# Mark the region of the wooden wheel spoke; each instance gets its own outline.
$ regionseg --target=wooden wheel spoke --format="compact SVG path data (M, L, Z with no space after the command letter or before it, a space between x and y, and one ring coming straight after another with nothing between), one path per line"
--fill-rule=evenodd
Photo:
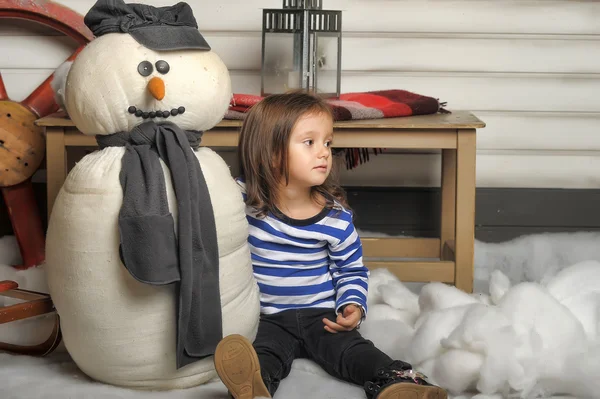
M51 86L52 79L54 78L54 72L24 100L20 103L39 117L44 116L57 111L59 107L54 99L54 92Z
M22 102L10 101L4 82L0 73L0 143L5 151L0 159L0 185L6 198L7 188L13 189L29 179L39 167L45 155L45 138L42 128L35 125L35 120L57 111L59 107L55 100L55 95L51 84L55 76L54 72ZM79 47L67 60L74 60L83 47L95 37L85 24L83 16L68 8L51 0L0 0L0 20L7 18L33 21L58 31L75 40ZM26 200L30 196L25 192L21 192L16 201L21 207L17 210L7 208L15 233L20 230L28 245L19 245L24 269L44 261L44 237L36 204ZM41 345L26 348L0 343L0 350L14 350L34 352L45 354L53 350L60 341L60 332L57 315L55 329L51 337ZM0 293L5 294L15 288L12 282L0 281ZM34 316L27 309L18 307L15 311L20 318ZM36 238L36 244L31 243L32 233ZM5 314L0 310L0 319Z
M8 98L8 97L4 83L2 78L2 74L0 72L0 101L9 99Z

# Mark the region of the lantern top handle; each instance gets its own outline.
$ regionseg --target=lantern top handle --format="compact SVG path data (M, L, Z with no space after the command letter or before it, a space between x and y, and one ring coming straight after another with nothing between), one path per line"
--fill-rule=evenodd
M283 9L316 9L321 10L322 6L323 0L283 0Z

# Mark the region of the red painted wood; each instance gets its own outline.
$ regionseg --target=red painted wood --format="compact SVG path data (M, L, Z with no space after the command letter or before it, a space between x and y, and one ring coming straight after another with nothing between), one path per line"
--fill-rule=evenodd
M59 107L54 98L54 93L51 84L53 77L53 73L25 99L20 103L26 107L39 117L41 117L57 111Z
M2 191L24 264L15 267L25 269L43 263L45 259L45 239L37 206L35 202L31 182L29 179L22 183L8 187L3 187ZM72 10L60 4L44 0L0 0L0 18L13 18L34 21L54 29L74 39L80 46L68 59L73 60L86 44L94 38L92 32L85 26L83 16ZM26 107L39 118L59 110L50 84L53 78L53 74L20 103ZM0 100L8 100L8 96L3 82L0 75Z
M40 216L34 194L31 179L24 182L13 186L1 188L4 199L19 247L22 258L22 265L17 265L17 269L25 269L42 264L45 259L45 239Z
M3 280L5 281L0 281L0 292L3 292L11 290L18 288L18 284L16 282L8 280Z
M19 18L38 22L61 32L74 39L80 44L85 44L93 39L93 34L84 24L82 16L76 12L60 4L55 3L51 1L29 0L0 0L0 18Z
M5 86L3 81L1 71L0 73L0 101L7 100L8 98L8 97Z

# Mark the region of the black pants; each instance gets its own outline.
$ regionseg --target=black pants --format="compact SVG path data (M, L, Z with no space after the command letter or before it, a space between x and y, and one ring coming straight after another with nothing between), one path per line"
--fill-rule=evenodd
M329 374L345 381L360 385L374 378L377 368L388 366L392 363L392 359L374 346L372 342L363 338L357 330L346 332L331 333L326 331L322 319L326 317L335 322L336 316L334 309L303 309L285 311L271 315L261 315L258 333L253 345L258 355L263 379L272 396L278 388L280 381L289 375L294 358L307 358L316 362Z

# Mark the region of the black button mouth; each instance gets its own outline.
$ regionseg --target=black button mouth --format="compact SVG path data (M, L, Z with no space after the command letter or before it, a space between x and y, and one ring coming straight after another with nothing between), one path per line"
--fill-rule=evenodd
M140 117L144 119L153 118L167 118L170 116L175 116L183 114L185 111L185 107L181 106L177 108L174 108L169 111L145 111L141 110L134 106L130 106L128 109L128 113L135 115L136 117Z

